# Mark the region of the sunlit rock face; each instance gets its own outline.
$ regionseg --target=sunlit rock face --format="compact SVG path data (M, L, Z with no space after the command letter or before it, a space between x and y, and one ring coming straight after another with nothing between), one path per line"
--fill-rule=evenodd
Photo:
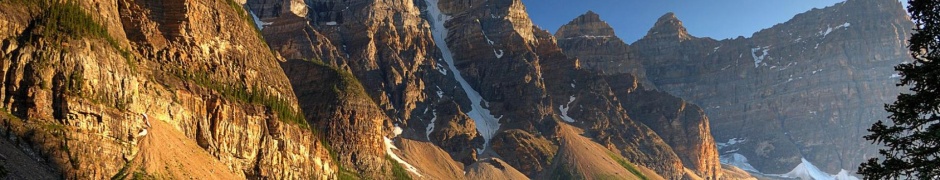
M315 132L309 130L289 81L279 66L279 57L268 49L242 7L231 1L187 0L151 1L69 1L65 5L38 1L0 2L0 46L0 73L5 75L0 83L2 134L14 144L3 144L29 153L31 161L46 166L35 170L60 174L53 177L76 179L98 179L135 177L139 174L159 175L163 178L228 179L264 178L277 179L330 179L336 176L337 168ZM30 180L34 178L12 172L17 177ZM26 171L27 176L43 173Z
M298 15L286 10L289 3L292 7L295 0L273 1L250 1L247 7L258 15L263 26L262 33L272 49L289 59L323 62L319 65L298 62L283 64L288 76L302 83L294 83L294 88L307 89L297 93L310 96L300 103L314 115L313 120L329 124L324 130L328 132L333 145L347 149L339 153L342 164L360 174L378 179L385 179L390 169L384 158L385 148L381 145L383 137L390 134L375 131L391 132L392 127L401 127L403 131L400 137L432 142L460 162L468 164L476 161L477 151L482 148L483 142L474 123L466 113L470 103L465 93L455 81L454 74L444 62L432 38L429 26L420 9L424 1L343 1L327 0L307 1L305 5L308 9L306 14ZM335 71L340 74L349 73L354 84L361 84L365 95L352 98L339 98L337 103L327 102L333 91L319 87L334 80L315 77L325 71ZM361 130L349 133L336 129ZM333 121L351 119L347 122L338 123ZM325 68L320 66L329 66L335 69ZM322 111L331 108L336 111ZM349 93L340 89L341 94ZM380 113L375 114L376 107Z
M764 173L777 174L786 173L801 163L802 157L829 174L836 174L842 169L853 171L864 159L875 156L877 147L863 140L871 124L888 116L882 106L892 101L902 88L894 87L898 79L892 67L909 59L905 44L913 26L899 2L886 0L850 0L822 9L815 9L795 16L792 20L755 33L751 37L720 40L694 37L688 34L674 15L668 13L658 21L645 37L629 46L642 61L649 78L659 89L686 99L702 107L711 121L711 131L725 155L742 154L754 168Z
M561 140L556 134L560 123L569 123L585 130L585 134L610 151L666 177L681 178L690 166L683 161L685 151L676 151L664 140L656 133L671 133L674 129L655 129L631 118L614 91L633 92L638 86L633 78L623 79L621 89L613 90L601 73L584 68L580 60L561 51L555 37L533 25L520 0L481 1L416 1L394 2L354 1L307 1L307 15L298 15L286 7L295 5L293 0L271 1L248 1L247 6L258 18L264 37L274 50L289 59L303 59L323 62L322 65L334 67L333 71L347 71L361 83L365 92L387 117L384 121L352 116L349 125L335 122L345 118L331 119L329 108L339 109L338 115L353 113L375 116L369 106L346 106L351 102L362 102L357 99L339 99L337 108L321 101L332 92L316 86L330 83L329 78L315 77L323 74L319 67L293 60L282 64L307 114L322 125L333 146L349 148L340 154L339 163L361 172L371 172L382 167L381 163L359 156L373 154L380 147L368 145L384 134L373 133L371 126L381 126L387 129L397 126L403 129L400 138L427 141L448 154L452 160L467 165L478 164L487 157L494 157L533 178L550 166ZM627 45L618 39L611 38L611 51L597 55L614 58L626 52ZM610 71L614 74L643 74L639 60L625 64L629 71ZM370 130L354 134L332 133L332 129L355 129ZM703 169L692 174L713 177ZM703 117L689 126L707 124ZM608 26L601 30L596 33L613 33ZM699 151L717 153L714 149L703 148ZM643 88L654 87L646 79ZM379 178L384 174L371 174ZM337 134L342 137L329 138Z

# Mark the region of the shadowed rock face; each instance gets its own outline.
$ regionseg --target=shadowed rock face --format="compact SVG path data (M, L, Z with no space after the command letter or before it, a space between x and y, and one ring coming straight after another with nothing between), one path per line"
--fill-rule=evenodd
M710 179L716 179L720 177L720 166L718 159L717 151L708 126L709 122L700 108L672 95L654 90L649 81L645 79L645 71L639 59L633 55L630 48L612 33L608 25L592 12L587 12L559 29L555 36L560 38L559 43L565 54L586 64L584 69L603 75L597 78L604 79L617 100L616 103L622 106L629 118L647 126L659 136L671 148L683 165L678 167L692 170L694 176ZM663 18L665 23L682 24L674 20L672 16L668 15Z
M343 165L354 169L357 173L369 177L383 177L388 166L385 155L383 122L387 119L371 99L365 93L360 83L349 73L315 62L296 60L290 60L282 64L285 73L288 74L299 101L307 117L318 129L322 134L323 140L330 142L333 151L337 152L339 161L344 163Z
M521 129L532 132L536 131L542 122L549 119L549 107L547 107L547 94L540 69L542 60L536 50L540 42L536 40L534 28L521 2L517 0L503 0L491 1L475 0L467 2L462 1L442 0L438 4L443 13L452 18L444 23L449 32L446 38L447 45L453 52L453 62L471 88L478 92L486 103L484 107L488 108L495 117L501 117L499 121L504 129Z
M643 62L651 81L661 90L676 95L702 107L711 121L711 129L717 142L727 142L734 137L744 141L726 147L721 151L743 154L754 167L764 173L785 173L797 165L805 158L823 170L833 174L842 169L853 171L862 160L875 155L877 147L863 142L862 137L873 122L884 118L883 104L891 102L901 89L893 85L897 80L891 67L908 59L905 42L912 26L899 2L884 0L850 0L824 9L816 9L797 15L791 20L756 33L749 38L742 37L718 41L707 38L699 38L688 35L673 15L668 14L662 17L644 38L630 46Z
M632 118L647 125L654 131L669 145L682 161L685 168L692 170L695 175L707 179L718 179L722 176L717 149L709 127L709 121L702 110L697 106L664 92L649 90L639 90L632 93L620 91L616 92L618 98L623 101L623 105Z
M544 45L540 47L541 56L546 62L543 69L546 88L552 96L553 104L553 109L563 123L567 123L584 129L586 135L612 151L620 154L632 162L652 169L665 177L675 179L681 178L683 166L677 155L661 137L644 124L633 119L622 105L622 101L614 95L616 91L632 91L637 89L636 79L630 77L624 81L633 86L619 86L615 88L610 82L598 73L582 69L578 59L572 59L565 56L557 46L553 44ZM547 32L536 33L537 37L550 37Z
M645 69L640 61L631 50L630 47L614 34L613 29L605 22L601 20L599 15L589 11L556 30L555 36L558 40L558 45L568 57L579 59L583 68L594 72L598 72L602 74L620 74L627 73L635 75L645 89L655 89L655 85L647 79Z

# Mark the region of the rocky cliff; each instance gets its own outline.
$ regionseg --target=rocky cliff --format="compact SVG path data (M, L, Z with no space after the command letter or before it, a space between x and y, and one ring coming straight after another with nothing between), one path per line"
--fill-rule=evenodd
M680 179L685 173L683 164L677 154L658 134L644 124L633 119L622 106L608 82L597 73L583 69L579 59L570 58L562 52L553 36L546 31L531 26L531 21L527 19L519 1L472 1L467 4L442 1L437 4L444 14L432 14L431 18L449 19L444 25L448 51L453 49L452 59L458 70L473 89L479 91L488 111L497 117L502 132L498 132L492 142L492 148L497 155L511 154L517 156L545 157L549 156L570 158L569 153L551 152L554 146L541 145L539 138L548 138L554 145L568 141L573 137L561 135L559 130L568 124L584 129L583 135L592 138L594 142L635 163L651 169L669 179ZM537 177L539 170L552 168L551 160L534 162L508 158L506 162L532 177ZM526 96L533 92L544 93L543 97L506 96L521 93ZM503 147L517 148L521 145L527 150L520 152L507 150ZM519 144L514 146L498 146L503 144ZM549 117L539 120L536 115ZM513 138L502 138L509 135ZM512 140L507 143L503 140ZM708 178L717 178L712 175Z
M380 146L361 146L365 142L373 142L375 138L389 137L388 153L404 160L396 164L406 165L414 178L445 177L501 177L517 170L526 176L535 177L550 167L561 142L568 138L558 136L559 123L571 123L586 130L584 135L616 154L671 178L680 178L685 174L683 161L658 134L642 123L631 119L601 74L581 68L580 61L563 54L553 36L533 25L520 1L514 0L491 1L339 1L327 0L306 2L307 11L294 11L292 7L304 3L296 0L250 1L245 3L255 16L265 38L272 48L287 58L321 62L335 71L348 73L361 83L365 93L388 118L384 120L347 116L322 122L335 124L324 130L345 129L378 125L390 129L401 128L401 135L374 133L344 134L330 142L332 147L354 147L339 153L341 163L364 175L381 168L379 160L357 160L356 151L376 152ZM318 70L299 62L282 64L294 86L306 110L317 111L347 102L328 103L332 97L330 90L312 85L330 84ZM464 171L480 173L466 176L449 174L457 172L435 170L416 153L446 152L449 159L461 163ZM365 107L350 106L339 110L377 116ZM636 71L642 71L639 62L627 65ZM338 123L334 121L347 121L356 123ZM414 140L430 143L421 145ZM412 149L390 148L398 146ZM504 165L513 166L508 171ZM620 48L627 47L620 41Z
M350 74L344 71L332 68L317 61L290 60L282 64L285 73L289 75L294 90L308 119L316 126L321 133L324 141L328 142L332 150L338 154L337 160L343 165L342 170L358 174L362 176L379 178L388 176L387 172L391 172L391 167L386 159L384 137L387 130L383 126L387 118L367 95L359 82Z
M739 165L742 169L772 174L786 173L806 160L832 175L843 170L853 171L864 158L875 155L876 146L861 141L871 123L886 117L882 104L890 102L901 89L894 86L897 77L891 67L908 59L905 42L912 26L899 2L883 0L851 0L821 9L816 9L797 15L791 20L757 32L750 37L720 40L695 37L688 33L674 14L666 14L658 21L645 37L629 46L642 61L649 78L659 89L686 99L702 107L710 120L712 133L722 149L724 162Z
M600 18L600 16L592 11L588 11L557 30L554 36L558 39L558 45L564 52L564 54L572 58L578 58L583 68L592 71L607 75L625 74L628 73L634 75L644 89L655 89L655 85L646 76L646 71L641 62L631 50L629 46L614 34L614 29Z
M355 106L343 108L338 113L347 115L338 119L324 121L359 119L357 123L337 123L327 129L336 131L339 139L329 142L334 146L355 147L342 152L338 155L357 162L340 162L358 173L378 178L383 175L373 174L378 169L385 169L384 159L359 160L353 151L369 151L370 157L385 153L385 146L363 146L363 142L354 139L361 139L379 143L389 134L381 132L349 134L338 129L355 129L355 125L361 127L372 126L379 127L384 132L389 132L395 127L402 127L402 137L433 142L460 162L467 164L476 161L477 149L482 149L483 142L475 128L474 123L458 104L465 104L469 101L457 85L452 73L439 59L439 51L433 44L428 23L421 15L418 3L410 1L378 2L370 1L332 1L328 0L307 2L293 0L275 1L256 1L250 0L246 2L250 10L258 16L258 24L263 28L262 33L273 49L290 59L303 59L319 61L341 73L349 73L353 81L361 82L365 94L355 99L362 102L362 97L368 98L368 102L377 105L378 114L371 111L369 107L364 108ZM295 83L295 89L302 86L311 91L297 89L299 94L328 92L302 101L302 105L314 111L324 108L334 108L335 103L327 102L333 92L329 89L315 90L324 80ZM295 67L298 63L284 64L284 69L297 69L286 73L291 77L315 79L322 73L309 73L305 68ZM306 6L308 11L289 11L289 6ZM384 117L380 119L369 119L375 117Z
M595 13L589 11L559 28L555 36L559 38L559 45L566 55L591 65L582 66L586 70L597 73L608 83L609 88L630 118L647 126L667 143L682 162L682 168L695 172L688 176L715 179L721 177L721 170L715 145L710 132L708 119L699 107L669 94L657 91L645 77L645 71L640 61L628 46L613 33L612 28Z
M326 148L305 120L287 78L278 65L278 57L268 49L251 23L249 14L233 1L180 0L170 1L123 0L114 1L0 1L0 37L2 44L0 72L3 76L0 94L4 111L2 131L13 145L29 156L29 161L44 165L64 179L93 179L147 177L168 178L217 178L328 179L335 176L337 169ZM18 165L4 163L4 168Z

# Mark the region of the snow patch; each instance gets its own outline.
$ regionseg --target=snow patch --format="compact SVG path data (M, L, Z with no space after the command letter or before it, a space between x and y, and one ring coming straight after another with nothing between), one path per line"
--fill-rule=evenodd
M847 170L843 169L841 169L839 173L837 173L834 177L834 179L841 180L858 180L858 178L851 175L850 174Z
M889 77L892 78L899 78L902 76L900 74L896 73L894 74L893 74Z
M726 156L720 156L720 162L723 164L731 165L739 168L743 170L751 172L760 173L758 170L748 163L748 159L744 156L738 153L733 153Z
M795 65L799 63L797 62L789 62L788 64L778 70L778 71L782 71L787 69L793 65Z
M840 28L848 28L851 24L847 22L845 23L840 25L836 27L837 29Z
M494 41L493 41L489 38L488 37L485 32L481 30L481 33L484 35L485 39L489 45L494 45Z
M403 131L403 129L401 128L396 124L393 129L394 137L396 137L402 133Z
M433 117L432 118L427 126L426 131L426 138L430 141L429 135L432 133L435 127L435 123L437 118L436 111L435 109L432 113Z
M435 87L439 90L436 91L436 94L440 97L438 98L442 98L444 93L440 87L438 86Z
M481 35L482 33L484 37L487 42L490 46L492 46L496 43L495 42L491 40L485 32L481 30ZM494 48L493 51L495 55L497 58L501 58L502 57L504 53L502 49L498 50Z
M821 35L825 37L826 36L830 33L832 32L833 28L829 27L826 27L828 28L824 31L819 32L821 33Z
M264 26L270 25L274 23L271 22L265 22L261 20L260 19L257 15L255 15L252 11L248 10L253 19L254 22L256 26L259 30L263 30Z
M452 52L448 47L445 39L448 33L448 29L443 24L452 17L442 14L438 4L438 0L426 0L429 14L428 18L431 24L432 36L436 45L442 53L443 57L447 64L447 66L454 75L455 79L457 80L467 96L471 101L471 110L465 113L476 123L476 128L484 139L484 149L488 146L490 141L500 127L499 120L501 116L498 118L491 114L489 110L481 106L483 99L477 91L473 89L463 77L455 65ZM477 152L482 153L483 149Z
M729 146L734 145L736 144L745 142L745 139L743 138L732 138L727 141L728 142L721 143L723 142L718 142L716 143L719 149ZM718 108L720 108L720 106L715 107Z
M447 69L446 69L439 63L437 63L434 69L439 70L437 71L444 75L447 75Z
M332 26L338 25L337 24L337 22L333 21L329 21L331 22L326 22L325 25Z
M585 35L581 35L583 36L579 36L566 38L565 39L584 38L589 39L605 39L614 37L612 36L599 36Z
M147 135L148 133L147 129L143 129L138 133L137 137L142 137Z
M842 24L841 24L835 27L834 28L827 25L827 29L825 31L821 31L818 33L824 37L826 36L835 30L842 29L847 29L851 24L847 22Z
M146 113L143 113L142 115L145 121L146 127L147 128L151 127L151 125L149 121L149 119Z
M394 149L398 149L392 142L392 140L387 137L383 137L386 147L386 153L393 159L399 163L405 166L405 169L410 172L411 172L420 177L424 176L418 172L417 168L416 168L409 163L405 161L402 159L391 150Z
M575 88L575 84L573 83L572 83L569 85L573 88Z
M764 46L766 47L762 47L752 48L751 51L752 58L754 59L755 68L760 66L761 63L765 58L768 54L769 49L769 46ZM759 57L756 53L759 51L762 51L761 55Z
M776 176L784 177L789 178L812 179L819 180L858 180L858 178L853 176L849 175L848 171L843 169L836 175L832 175L825 172L821 170L808 161L804 158L800 158L802 162L789 172L785 174L775 175Z
M565 105L561 105L560 104L559 109L561 112L561 118L565 121L571 123L575 122L574 121L574 119L568 116L568 113L567 113L570 107L570 104L577 98L572 95L571 97L570 95L569 102Z

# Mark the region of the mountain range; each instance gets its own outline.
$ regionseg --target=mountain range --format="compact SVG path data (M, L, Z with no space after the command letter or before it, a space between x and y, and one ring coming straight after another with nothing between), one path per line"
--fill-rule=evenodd
M875 155L878 148L862 139L871 123L888 116L881 108L903 90L894 86L898 77L891 67L907 60L906 40L913 25L899 2L888 0L852 0L799 14L791 20L754 33L751 37L720 40L690 35L675 14L669 12L658 19L646 36L628 45L598 14L588 11L552 33L532 23L521 0L419 0L407 1L321 0L138 0L92 1L12 0L0 2L0 83L0 136L0 169L13 179L135 179L139 178L252 179L787 179L851 179L860 162Z

